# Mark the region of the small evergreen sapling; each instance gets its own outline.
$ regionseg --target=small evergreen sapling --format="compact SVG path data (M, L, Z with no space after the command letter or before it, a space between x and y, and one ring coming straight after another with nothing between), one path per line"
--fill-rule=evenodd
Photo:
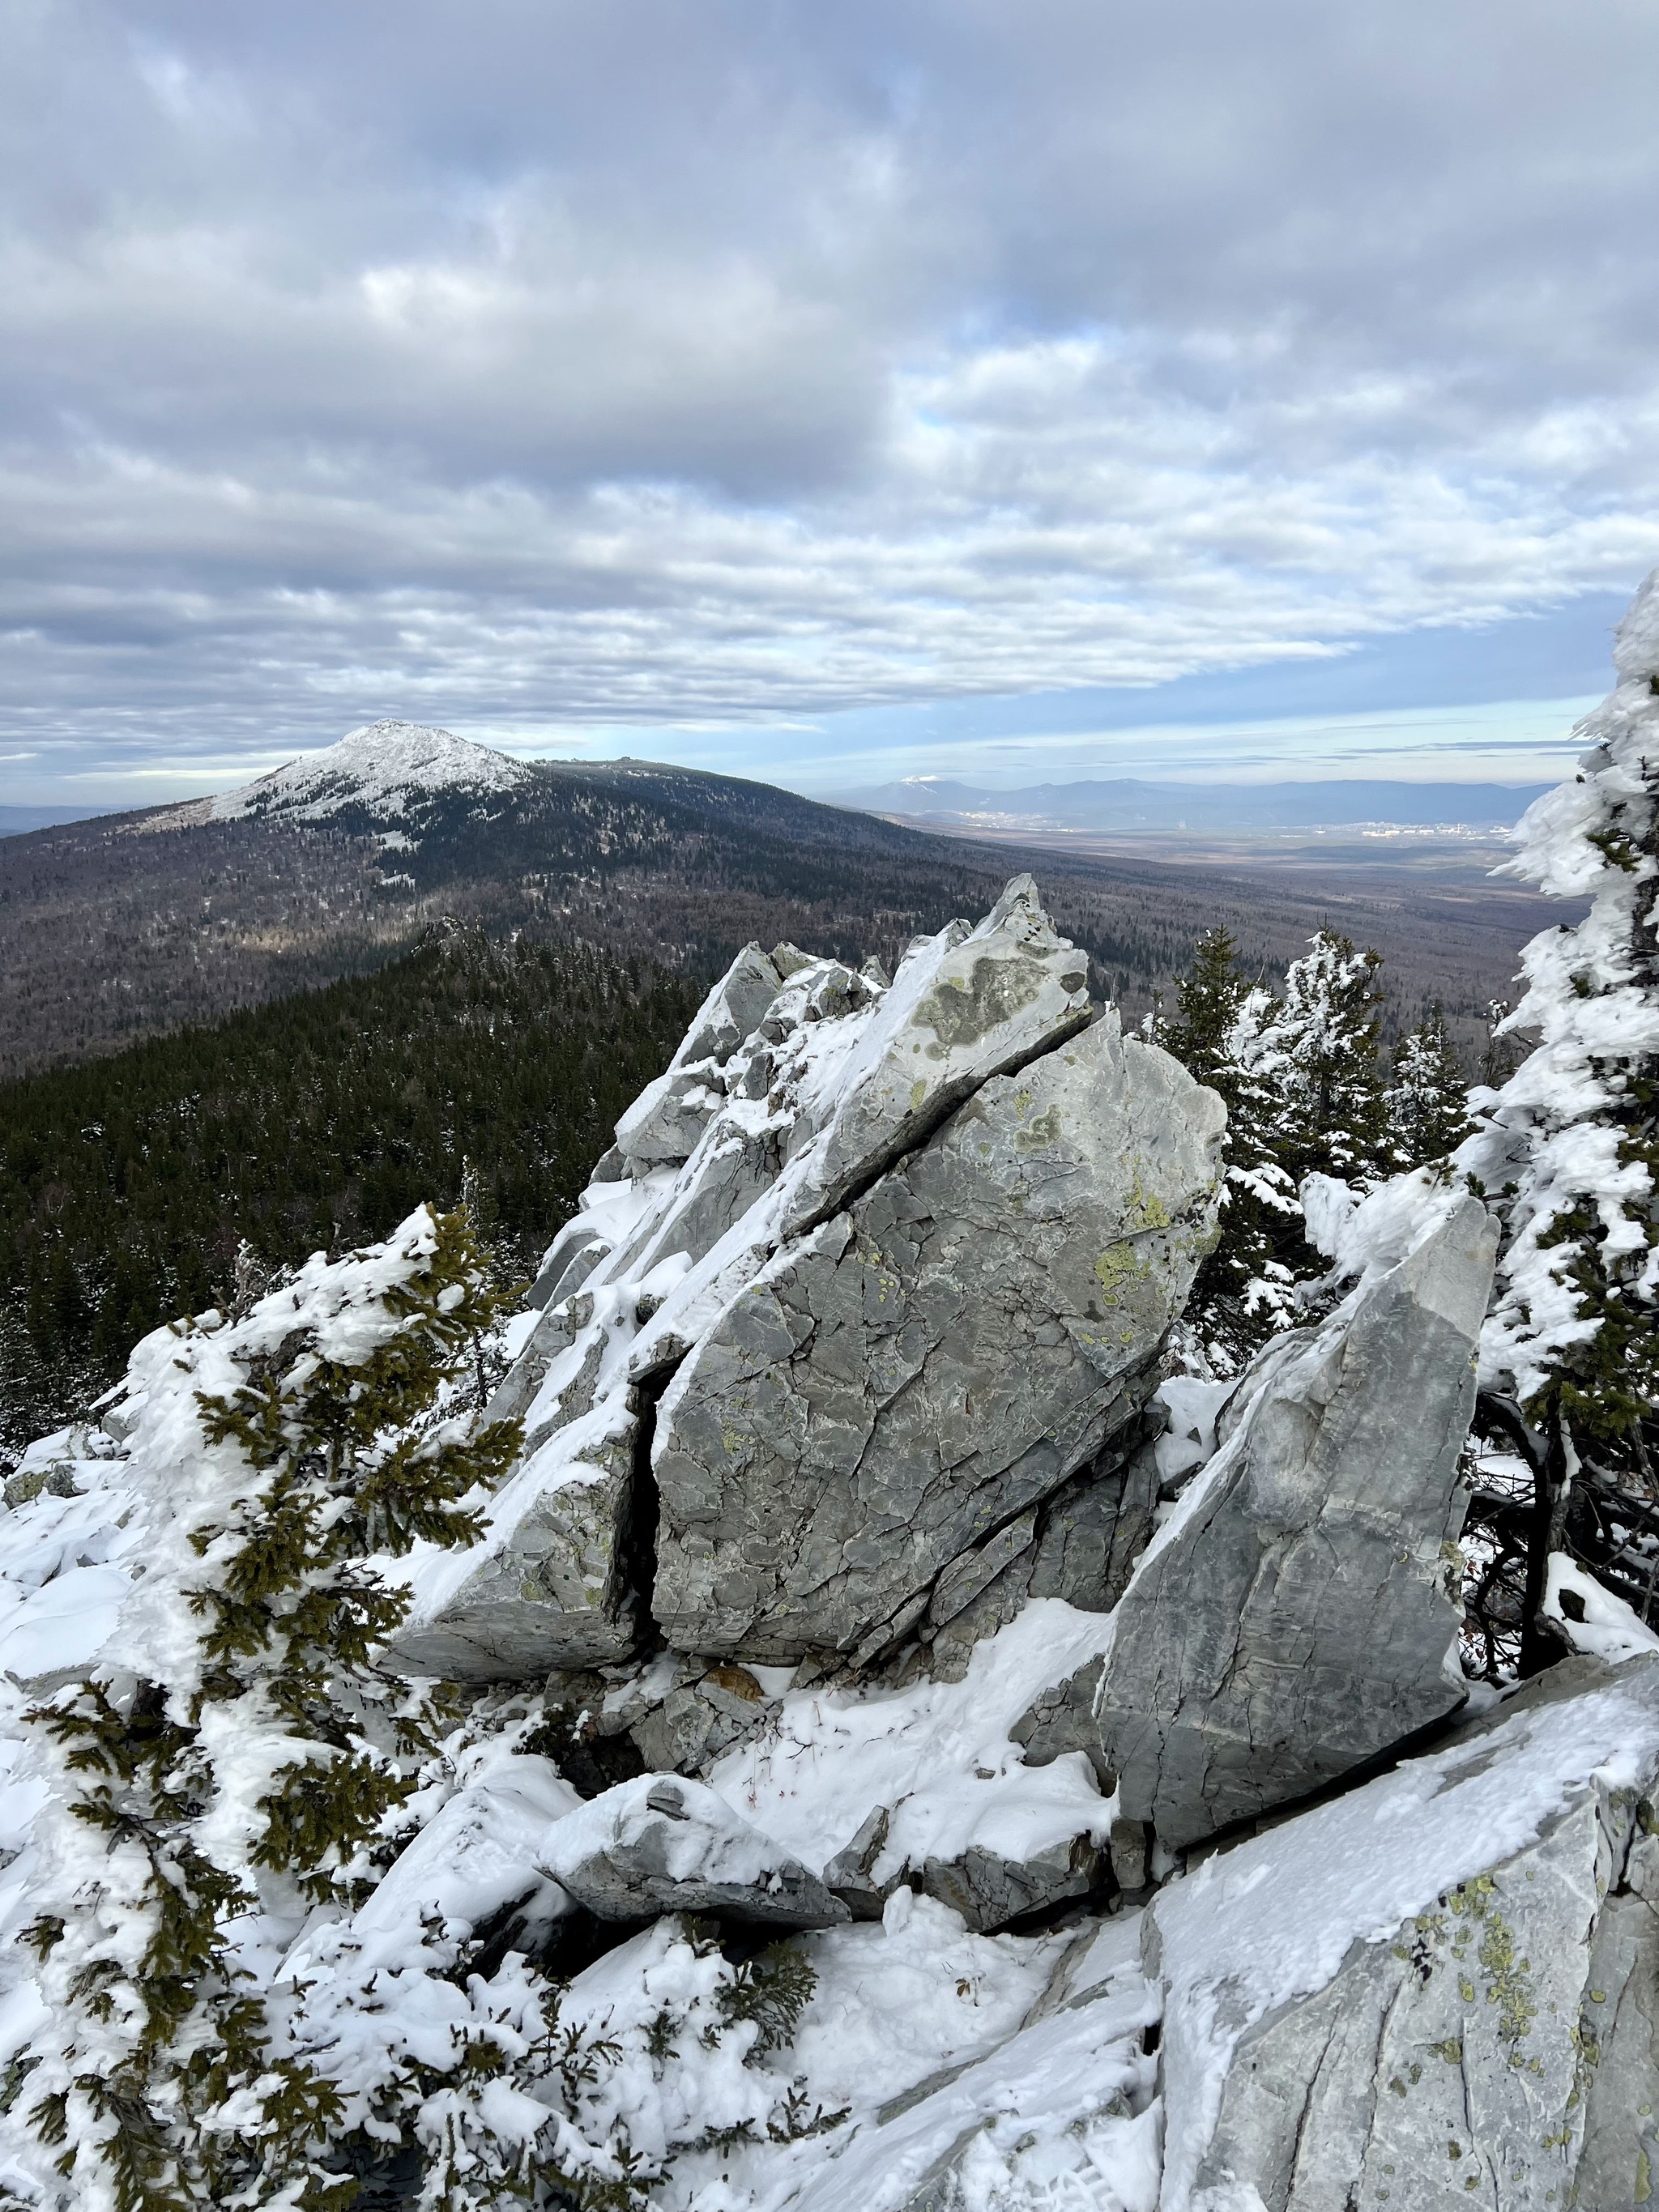
M207 2204L274 2204L332 2212L356 2191L337 2154L342 2097L323 2066L275 2048L266 2006L237 1947L251 1913L353 1903L374 1880L376 1843L441 1731L441 1704L381 1670L377 1657L409 1602L371 1564L372 1555L473 1540L481 1525L465 1495L499 1479L519 1445L518 1425L444 1419L441 1401L497 1307L465 1216L420 1210L385 1248L301 1274L234 1328L216 1315L178 1329L173 1365L193 1378L210 1370L230 1387L194 1391L195 1421L177 1424L179 1520L164 1536L144 1583L129 1668L102 1670L32 1716L59 1748L66 1804L57 1890L28 1930L53 2020L25 2091L26 2110L88 2212L178 2212Z
M1176 983L1178 1017L1157 1040L1180 1058L1198 1080L1218 1090L1231 1109L1233 1073L1227 1046L1249 988L1241 969L1238 945L1223 926L1202 933L1194 948L1191 968Z
M1297 1322L1297 1285L1324 1274L1324 1264L1306 1243L1298 1187L1310 1171L1353 1178L1380 1165L1386 1146L1386 1110L1378 1060L1380 957L1322 931L1287 971L1283 997L1246 981L1227 932L1216 929L1200 939L1191 971L1179 984L1180 1020L1171 1026L1170 1042L1194 1074L1220 1093L1228 1108L1227 1167L1217 1244L1201 1267L1188 1310L1188 1327L1201 1342L1204 1362L1229 1372L1242 1365L1266 1339Z

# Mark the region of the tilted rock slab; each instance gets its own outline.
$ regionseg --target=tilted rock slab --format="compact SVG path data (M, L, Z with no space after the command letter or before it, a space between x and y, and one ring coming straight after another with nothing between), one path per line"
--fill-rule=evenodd
M705 1071L721 1067L760 1023L784 980L756 943L740 953L703 1003L665 1073L647 1085L616 1125L617 1147L626 1161L649 1166L683 1161L690 1156L720 1095L705 1087Z
M554 1435L523 1464L489 1502L489 1532L478 1546L459 1552L421 1546L408 1572L412 1595L411 1612L390 1647L389 1658L404 1672L464 1681L523 1678L556 1666L577 1668L617 1661L632 1650L640 1634L624 1574L623 1540L632 1501L639 1420L638 1401L632 1392L614 1395Z
M903 1632L906 1605L924 1607L935 1576L1015 1522L1139 1413L1152 1361L1212 1234L1223 1108L1165 1053L1121 1037L1115 1012L1013 1075L989 1079L939 1132L848 1208L781 1250L727 1307L670 1383L659 1406L654 1464L660 1504L654 1613L674 1646L777 1662L828 1649L855 1651Z
M607 1790L547 1830L537 1861L576 1901L603 1920L627 1922L653 1918L667 1912L714 1913L780 1929L811 1929L845 1923L851 1915L817 1877L743 1820L706 1785L676 1775L645 1775Z
M1506 2212L1547 2212L1576 2203L1586 2212L1622 2212L1650 2201L1659 2154L1655 2032L1659 2007L1659 1844L1651 1800L1659 1780L1659 1660L1646 1656L1613 1670L1579 1658L1556 1668L1437 1753L1207 1862L1159 1895L1147 1915L1146 1963L1169 1986L1161 2052L1168 2123L1162 2211L1428 2212L1467 2201Z
M949 1113L989 1078L1017 1068L1090 1021L1086 957L1053 929L1030 875L1011 879L990 915L971 931L960 922L909 947L866 1035L836 1108L788 1203L781 1233L797 1233L827 1217L875 1176L921 1141Z
M1177 1849L1311 1791L1455 1710L1467 1694L1449 1656L1459 1624L1457 1538L1465 1505L1457 1470L1474 1406L1475 1346L1491 1287L1498 1225L1472 1198L1404 1261L1361 1290L1321 1328L1276 1341L1258 1359L1248 1412L1142 1559L1115 1612L1112 1645L1015 1729L1034 1764L1063 1749L1085 1748L1103 1774L1115 1774L1123 1817L1150 1821L1161 1842Z

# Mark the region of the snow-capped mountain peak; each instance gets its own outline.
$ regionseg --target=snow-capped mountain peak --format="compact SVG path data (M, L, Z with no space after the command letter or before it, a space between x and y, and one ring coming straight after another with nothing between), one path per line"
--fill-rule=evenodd
M505 793L532 781L534 771L524 764L443 729L384 719L353 730L329 748L301 757L236 790L212 799L210 819L226 820L275 813L302 820L319 820L349 808L367 808L380 815L402 816L410 804L452 790L475 793Z

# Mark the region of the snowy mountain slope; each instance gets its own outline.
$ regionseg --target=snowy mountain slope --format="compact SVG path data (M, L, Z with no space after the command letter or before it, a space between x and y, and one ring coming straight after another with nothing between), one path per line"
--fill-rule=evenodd
M748 940L807 942L855 966L872 952L891 965L911 936L988 906L1020 859L951 836L947 824L908 827L755 782L639 760L523 762L413 724L375 724L227 795L0 838L0 1073L85 1055L361 969L444 915L587 941L711 976ZM1094 988L1136 1014L1184 968L1196 936L1218 921L1270 970L1296 957L1326 921L1383 952L1407 1021L1426 998L1441 999L1460 1042L1475 1044L1486 1004L1508 994L1521 944L1557 914L1531 890L1391 885L1376 894L1334 871L1295 882L1140 857L1098 859L1069 850L1045 854L1040 870L1049 909L1094 963Z
M328 819L353 806L398 817L446 792L483 796L519 789L535 780L532 768L440 728L385 719L355 729L321 752L304 755L240 788L199 803L205 820L228 821L254 816L313 822Z

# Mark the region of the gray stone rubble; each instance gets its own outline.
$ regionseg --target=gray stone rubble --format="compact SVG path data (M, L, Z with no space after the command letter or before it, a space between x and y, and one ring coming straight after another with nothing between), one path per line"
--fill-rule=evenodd
M617 1785L550 1826L538 1854L541 1867L577 1903L602 1920L636 1922L672 1912L708 1913L784 1930L833 1927L851 1916L819 1879L744 1821L711 1789L678 1776L653 1774Z

